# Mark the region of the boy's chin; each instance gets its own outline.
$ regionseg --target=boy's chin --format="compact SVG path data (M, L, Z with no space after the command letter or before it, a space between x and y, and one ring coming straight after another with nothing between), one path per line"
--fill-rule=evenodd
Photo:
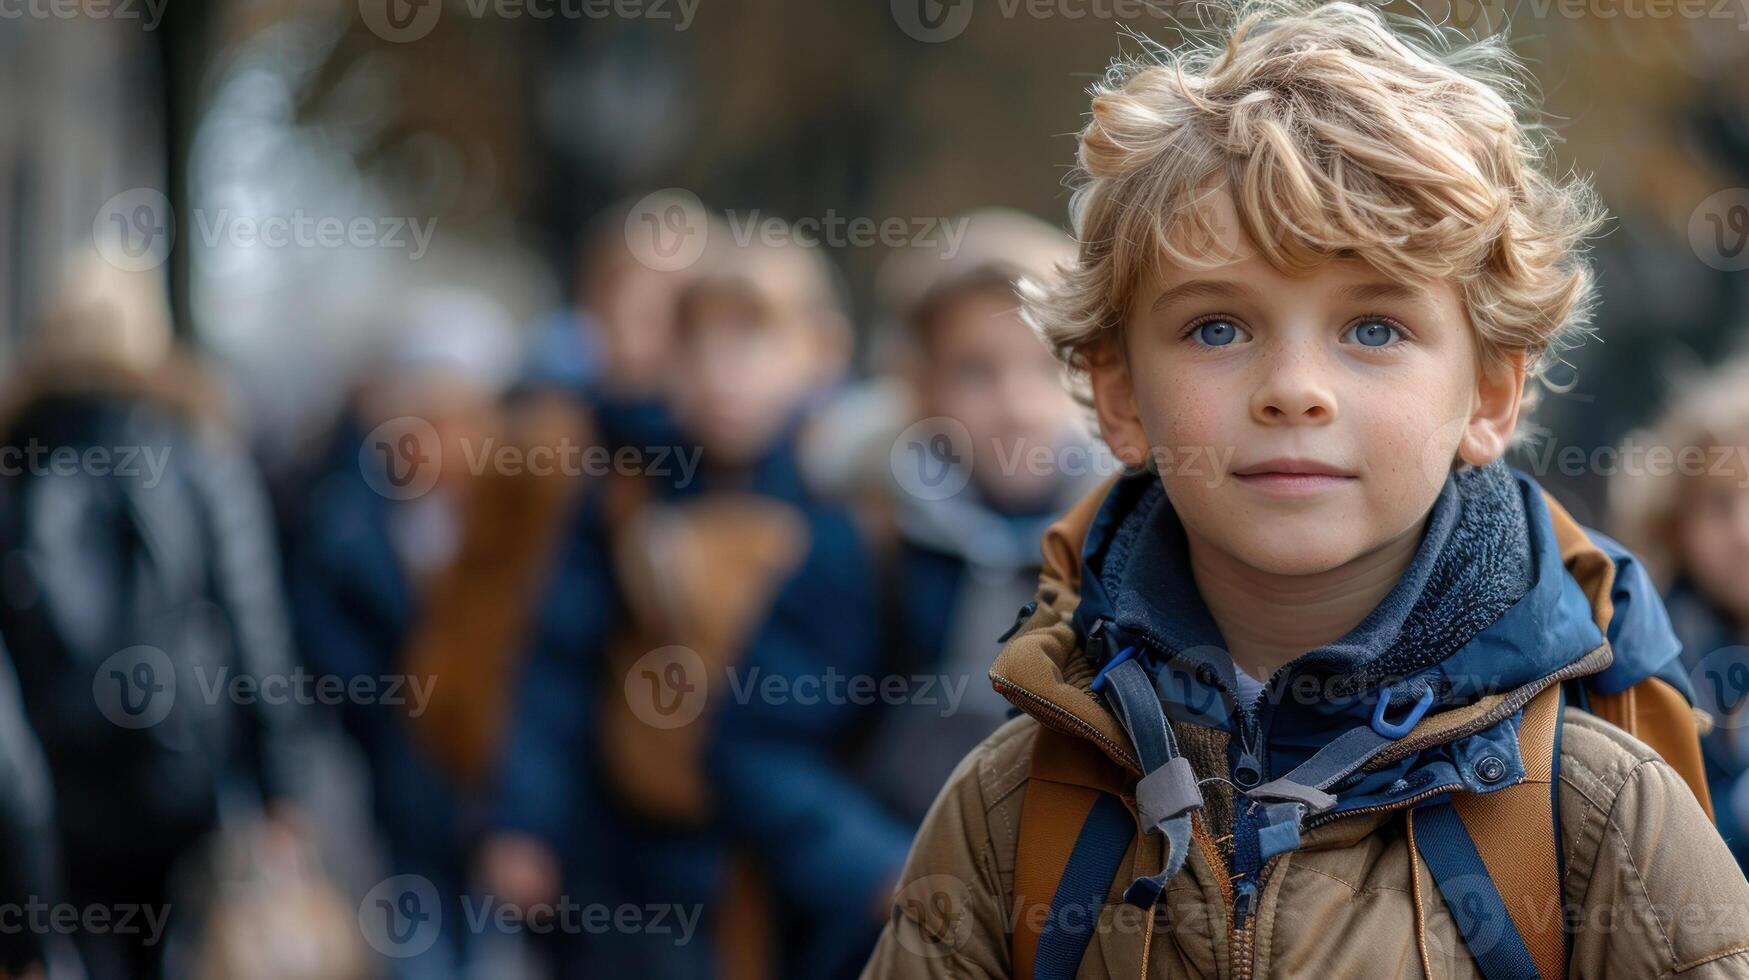
M1314 529L1292 522L1283 522L1284 526L1255 525L1230 538L1225 550L1244 564L1266 574L1282 576L1303 576L1323 574L1342 567L1360 557L1366 549L1355 546L1353 538L1342 535L1340 529L1327 524Z

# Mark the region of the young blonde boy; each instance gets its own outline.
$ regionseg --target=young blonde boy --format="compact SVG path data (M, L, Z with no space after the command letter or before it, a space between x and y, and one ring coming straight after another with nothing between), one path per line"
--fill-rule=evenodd
M1583 327L1594 287L1581 250L1602 214L1583 181L1554 179L1522 110L1519 68L1499 41L1461 44L1358 5L1271 1L1237 9L1232 29L1111 74L1096 90L1078 158L1085 176L1072 205L1079 257L1029 298L1035 326L1088 388L1103 438L1135 471L1079 505L1045 536L1040 592L990 672L995 686L1025 713L973 751L950 780L918 835L867 977L1704 977L1749 976L1749 888L1709 821L1688 688L1668 621L1641 567L1615 543L1579 527L1530 480L1500 462L1525 404L1525 384Z

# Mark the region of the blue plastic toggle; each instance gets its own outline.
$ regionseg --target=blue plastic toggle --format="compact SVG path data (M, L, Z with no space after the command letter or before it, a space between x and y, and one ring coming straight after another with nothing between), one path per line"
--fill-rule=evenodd
M1391 692L1387 689L1381 693L1371 720L1371 728L1382 737L1393 740L1405 737L1422 718L1433 703L1434 694L1430 685L1424 689L1417 702L1401 722L1393 724L1385 721L1385 714L1392 699Z

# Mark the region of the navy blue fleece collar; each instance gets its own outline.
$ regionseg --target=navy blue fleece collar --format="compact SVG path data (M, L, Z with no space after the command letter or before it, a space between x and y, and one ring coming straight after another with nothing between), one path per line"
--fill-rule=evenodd
M1299 678L1311 678L1344 705L1278 702L1282 713L1363 720L1373 692L1384 686L1401 691L1434 684L1440 708L1521 686L1576 660L1603 642L1583 593L1565 572L1540 488L1529 477L1499 464L1450 477L1432 508L1417 553L1398 585L1362 623L1335 643L1307 653L1281 669L1270 682L1277 693ZM1190 686L1214 687L1222 665L1231 671L1222 640L1190 575L1182 527L1154 476L1140 473L1114 485L1084 544L1081 606L1075 616L1096 662L1126 644L1144 644L1158 661L1179 661L1196 675ZM1202 704L1219 691L1186 691Z
M1507 467L1499 464L1448 478L1429 513L1416 554L1396 586L1360 624L1335 642L1300 657L1297 666L1319 665L1326 674L1355 674L1358 681L1383 658L1400 673L1408 666L1427 666L1457 649L1529 590L1531 582L1531 551L1525 511ZM1184 529L1156 479L1140 476L1150 484L1128 502L1116 492L1107 502L1114 512L1104 541L1092 543L1101 590L1110 599L1107 614L1121 630L1173 654L1201 647L1226 647L1190 572Z

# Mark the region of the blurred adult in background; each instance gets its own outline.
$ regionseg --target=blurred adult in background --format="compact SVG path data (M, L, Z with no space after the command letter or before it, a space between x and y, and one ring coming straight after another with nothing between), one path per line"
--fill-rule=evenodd
M898 317L890 348L900 359L897 399L860 392L821 418L807 438L823 482L855 502L862 521L850 551L815 548L782 589L750 647L744 676L781 679L793 696L740 698L725 706L712 759L725 821L738 840L749 842L780 894L787 977L856 976L873 945L915 830L946 777L965 752L1002 723L1008 708L986 680L1002 634L1032 593L1042 529L1102 475L1053 358L1020 317L1015 281L1043 275L1072 252L1068 237L1044 223L1014 212L984 211L966 215L966 238L955 256L928 249L896 254L882 274L887 301ZM841 678L836 695L802 696L823 682Z
M1749 867L1749 708L1749 472L1749 357L1742 356L1711 373L1685 380L1672 403L1651 430L1632 433L1622 447L1622 467L1609 486L1613 526L1665 588L1665 603L1683 646L1682 658L1702 702L1715 716L1713 730L1701 739L1718 829L1742 865Z
M495 894L534 913L559 899L616 909L665 909L662 920L577 938L556 970L563 976L763 977L772 956L754 878L727 853L716 830L718 808L739 802L712 798L703 769L705 737L725 669L735 663L777 585L808 549L847 539L848 520L820 510L802 482L794 438L810 406L845 370L850 334L828 266L816 251L794 243L730 246L719 225L716 244L690 269L675 308L674 348L662 367L663 392L681 437L679 445L644 445L584 500L549 589L519 692L505 755L495 837L485 851L486 881Z
M430 647L428 624L437 617L493 614L482 598L455 596L449 571L470 543L469 515L476 512L496 446L503 443L497 400L518 365L518 341L511 319L490 296L457 287L417 294L408 301L378 363L365 376L334 441L325 476L315 485L300 524L291 585L303 658L318 675L338 677L347 686L340 719L369 766L373 811L391 876L414 875L430 883L418 901L436 900L441 909L417 909L420 915L441 915L441 940L391 961L401 977L460 977L471 945L459 901L467 885L467 862L480 802L469 783L479 748L433 735L422 720L443 688L450 719L473 713L453 700L493 694L469 686L465 667Z
M13 656L24 703L50 767L65 900L79 905L172 910L172 870L229 816L258 806L290 829L300 822L292 805L295 705L236 694L233 678L289 677L293 660L264 495L208 370L174 348L162 286L151 275L121 271L93 257L77 263L59 299L37 328L0 417L0 633ZM92 977L157 977L162 969L162 930L117 930L80 930L74 937Z

